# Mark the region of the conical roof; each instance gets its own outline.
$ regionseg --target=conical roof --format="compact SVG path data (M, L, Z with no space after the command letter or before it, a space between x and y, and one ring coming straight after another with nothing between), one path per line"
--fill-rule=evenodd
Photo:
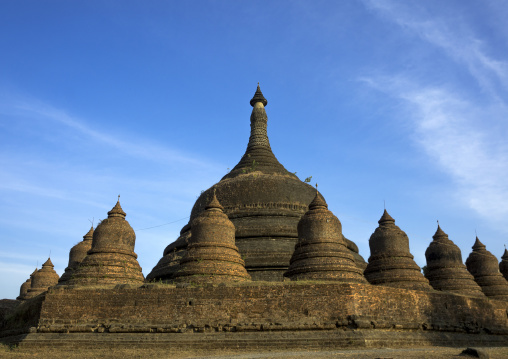
M284 168L279 162L272 151L267 133L267 115L265 110L266 100L258 87L251 103L253 107L250 119L251 125L249 141L245 152L237 165L217 183L202 193L194 204L189 222L182 230L179 239L167 246L159 262L146 278L150 280L170 280L190 240L192 233L190 223L204 210L215 192L224 208L224 212L236 227L236 243L245 261L247 269L254 280L283 280L282 274L287 269L291 253L298 239L297 226L298 222L315 196L315 189ZM360 266L366 262L356 252L354 243L347 241L348 245Z
M93 225L88 232L83 236L83 240L77 243L76 245L72 247L69 253L69 261L64 273L60 278L58 284L61 285L66 285L69 280L72 276L74 272L78 267L85 257L92 246L92 242L94 230Z
M298 224L298 241L290 261L290 265L284 276L294 280L324 280L357 283L367 283L360 268L356 265L352 254L346 247L342 234L342 226L339 220L332 212L327 209L327 204L316 189L316 194L307 211Z
M108 213L108 217L100 222L93 233L93 237L91 247L87 254L79 265L73 272L66 284L87 286L85 285L95 285L140 284L144 282L142 271L137 260L137 256L134 252L136 235L129 223L125 220L126 214L123 210L118 199L117 203Z
M419 290L428 290L432 289L429 284L427 279L422 275L420 268L414 261L409 249L409 240L406 234L395 224L395 220L391 217L385 209L379 221L379 225L371 236L369 242L371 254L366 268L364 274L368 281L372 284Z
M439 225L433 237L433 241L429 245L425 253L427 264L427 269L425 275L434 289L472 296L481 297L485 296L471 274L467 270L462 261L462 257L460 249L449 238Z
M113 208L108 212L108 218L117 217L121 217L125 218L126 217L126 213L123 210L120 204L119 200L120 196L118 196L118 198L117 202Z
M466 265L469 272L474 276L475 280L486 296L492 299L495 299L508 301L508 282L499 271L499 265L496 257L486 249L486 246L481 243L477 236L472 250L466 261Z
M183 282L220 282L241 281L250 280L250 276L245 269L245 264L241 257L235 244L235 228L233 224L223 212L222 208L214 192L212 200L207 205L205 210L192 222L193 235L188 247L186 255L181 259L179 268L174 277L174 281Z
M250 101L250 105L254 108L255 104L259 102L263 104L263 108L267 106L267 101L263 95L260 88L259 83L258 83L256 92L255 93L253 97Z

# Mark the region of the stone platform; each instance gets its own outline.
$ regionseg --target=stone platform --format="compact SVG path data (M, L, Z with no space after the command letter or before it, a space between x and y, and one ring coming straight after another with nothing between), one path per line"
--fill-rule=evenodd
M65 286L52 287L48 292L21 304L4 318L0 334L2 341L18 343L22 345L89 345L114 346L127 344L138 346L160 345L178 348L230 348L245 347L252 348L272 346L278 348L404 347L445 345L452 346L478 345L487 346L508 346L508 302L435 291L421 291L360 284L301 281L303 282L247 282L224 285L216 284L207 286L148 284L135 288L127 285L114 288L76 288Z

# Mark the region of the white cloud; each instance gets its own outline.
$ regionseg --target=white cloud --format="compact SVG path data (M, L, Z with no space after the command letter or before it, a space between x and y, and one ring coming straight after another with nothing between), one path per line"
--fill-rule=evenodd
M367 7L384 18L395 23L429 43L439 48L457 63L465 67L483 89L496 98L503 100L504 96L500 96L499 91L508 91L508 62L503 59L497 59L489 54L488 44L472 31L466 22L462 21L460 16L443 18L439 18L439 3L433 11L433 16L428 16L423 9L413 3L411 6L404 2L396 2L389 0L364 0Z
M457 185L457 197L484 217L502 223L508 214L508 156L508 149L503 140L508 132L506 127L490 126L491 123L497 123L500 119L508 117L508 112L503 105L483 105L461 98L457 92L441 87L425 86L400 76L361 79L368 85L399 99L409 106L405 114L412 121L415 141L435 162L440 169L449 174Z

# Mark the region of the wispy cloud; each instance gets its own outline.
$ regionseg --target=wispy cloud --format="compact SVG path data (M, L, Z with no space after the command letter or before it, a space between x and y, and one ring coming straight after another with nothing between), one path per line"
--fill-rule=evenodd
M504 140L508 129L485 125L489 123L495 123L508 116L508 111L501 105L482 106L460 97L455 91L440 87L425 86L402 76L394 77L365 78L361 80L372 87L400 100L409 107L404 114L413 121L414 139L443 171L449 174L457 185L457 197L484 217L503 222L508 214L508 184L506 180L508 173L508 149Z
M503 59L496 58L492 55L487 43L480 38L459 16L452 18L441 18L434 13L433 16L427 15L425 10L414 3L398 2L390 0L364 0L367 7L384 18L397 24L407 31L415 34L425 41L437 47L459 64L466 67L469 72L483 89L500 100L505 100L497 91L508 91L508 62Z
M142 159L164 163L173 163L191 165L206 168L211 168L214 164L209 161L190 156L179 151L147 140L139 137L133 138L121 138L121 136L113 136L103 132L92 129L85 120L70 114L66 111L55 107L37 99L32 99L25 97L17 97L5 94L0 96L0 114L6 115L21 116L32 119L35 121L48 123L48 127L56 124L67 128L73 131L80 136L92 141L111 147L127 155Z

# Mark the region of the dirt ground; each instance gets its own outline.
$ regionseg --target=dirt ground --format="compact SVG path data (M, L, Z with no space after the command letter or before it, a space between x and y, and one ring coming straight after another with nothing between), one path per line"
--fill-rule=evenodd
M206 352L186 351L173 351L169 349L95 349L87 350L83 349L53 348L36 349L32 348L11 348L4 346L0 348L0 358L78 358L83 359L102 358L122 359L131 358L194 358L231 359L235 358L248 359L265 359L272 358L277 359L300 358L330 358L353 359L414 359L419 358L446 359L453 358L462 359L473 358L469 356L459 356L464 348L453 348L437 347L427 348L393 349L384 348L380 349L305 351L267 351L245 352L223 351ZM508 359L508 347L503 348L481 348L489 354L490 359Z

